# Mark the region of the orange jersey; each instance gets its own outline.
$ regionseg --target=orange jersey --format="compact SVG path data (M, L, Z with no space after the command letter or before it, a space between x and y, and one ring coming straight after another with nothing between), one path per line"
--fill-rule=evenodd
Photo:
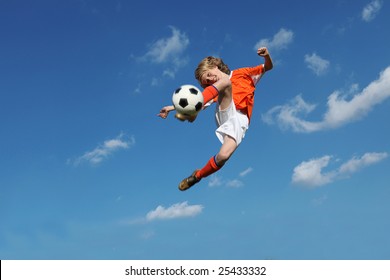
M233 99L237 110L239 110L246 114L247 114L249 120L251 119L254 102L254 94L256 85L264 73L265 69L263 64L253 67L249 67L236 69L232 71L230 79L232 83L232 87Z

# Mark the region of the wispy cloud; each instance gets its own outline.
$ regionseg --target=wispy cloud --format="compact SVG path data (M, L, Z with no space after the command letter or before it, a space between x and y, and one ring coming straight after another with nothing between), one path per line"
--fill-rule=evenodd
M311 202L312 205L315 206L319 206L325 203L325 202L328 198L328 196L326 195L322 195L321 197L312 199Z
M150 230L146 231L145 231L140 234L140 238L144 240L146 240L150 239L155 236L156 233L154 232L156 231Z
M381 9L383 5L383 1L381 0L375 0L373 1L372 1L363 8L361 16L362 16L362 20L368 22L372 21L377 15Z
M297 166L293 169L292 183L312 187L324 185L330 183L335 177L335 172L333 171L325 173L322 172L323 168L325 168L329 163L332 157L327 155L320 158L310 159L312 160L302 162Z
M390 67L387 67L380 75L378 79L372 82L360 92L356 94L349 100L346 99L351 94L339 91L335 91L328 97L327 106L327 110L322 121L308 121L303 118L315 109L317 105L307 103L299 94L287 104L276 106L261 116L263 121L270 125L277 123L283 129L290 129L296 132L304 132L309 133L329 129L334 129L342 126L348 123L359 120L366 116L372 109L376 105L380 104L385 100L390 97Z
M139 59L146 61L157 64L164 64L167 68L163 70L163 76L174 78L177 71L188 63L188 58L183 55L190 42L188 37L185 33L174 27L170 26L172 33L170 37L161 38L154 42L148 47L148 52Z
M315 53L314 53L310 55L306 54L304 58L304 60L308 68L310 69L318 76L322 75L326 73L329 67L330 63L329 61L322 58Z
M191 205L188 204L188 200L183 202L174 204L168 207L160 205L155 208L156 209L151 210L144 216L128 219L124 219L117 222L121 225L142 225L158 220L170 220L182 218L187 218L194 217L202 213L204 206L199 204Z
M192 217L199 215L202 211L204 207L201 205L189 205L187 201L184 202L175 204L174 204L167 208L163 206L159 206L155 209L147 213L146 217L146 221L161 220L175 219L179 218Z
M210 187L214 187L221 186L223 183L222 178L216 174L212 174L210 177L209 181L208 182L208 186Z
M241 172L240 172L239 176L240 174L240 177L244 177L253 171L253 168L252 167L248 167L248 168Z
M210 187L214 187L223 186L231 188L239 188L245 186L244 182L237 178L229 179L225 179L221 176L217 174L212 174L208 182L208 186ZM239 177L243 178L253 171L253 167L248 167L248 168L244 170L239 173Z
M226 182L226 186L232 188L239 188L244 186L244 183L241 181L237 179L232 179L234 180L230 180Z
M331 163L333 156L326 155L320 158L317 158L302 162L294 168L292 178L292 183L310 188L313 188L328 184L340 179L347 177L366 167L379 162L388 157L387 152L377 153L366 153L360 157L354 157L344 163L337 169L324 172L323 170Z
M294 33L290 30L285 29L281 28L273 37L272 39L266 38L259 40L255 45L254 49L256 49L256 50L260 47L265 46L270 49L273 50L279 50L286 49L292 42L294 37Z
M133 136L129 137L122 133L119 136L113 139L106 140L103 144L99 144L97 147L90 151L85 152L83 155L79 157L75 160L68 160L68 163L72 163L76 166L84 162L94 165L96 165L100 163L117 151L127 149L135 145L135 139Z

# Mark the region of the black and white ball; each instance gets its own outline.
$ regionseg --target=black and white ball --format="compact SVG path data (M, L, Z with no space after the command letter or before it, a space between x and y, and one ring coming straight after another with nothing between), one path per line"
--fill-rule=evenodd
M202 92L196 87L192 85L183 85L175 90L172 97L172 101L175 108L177 112L186 115L190 116L197 115L200 110L202 109L203 105L203 97Z

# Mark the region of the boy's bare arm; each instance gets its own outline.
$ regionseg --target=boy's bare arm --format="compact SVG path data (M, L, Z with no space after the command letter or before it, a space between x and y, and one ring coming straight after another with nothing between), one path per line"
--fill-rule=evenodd
M266 47L262 47L258 49L257 52L258 55L264 57L265 61L264 62L264 67L265 71L268 71L272 69L273 68L273 64L272 59L269 53L267 48Z
M222 92L228 88L231 87L231 82L229 76L226 74L224 74L218 81L213 84L214 87L220 92Z
M157 115L158 116L164 119L168 117L169 112L175 110L174 106L173 105L170 105L163 107Z

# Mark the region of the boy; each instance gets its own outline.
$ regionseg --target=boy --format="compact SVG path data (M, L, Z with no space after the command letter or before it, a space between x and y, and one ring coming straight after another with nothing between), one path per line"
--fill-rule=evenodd
M258 55L264 57L264 63L254 67L241 68L231 71L228 67L221 59L209 56L202 60L195 71L195 77L204 89L203 93L205 107L210 102L218 100L218 104L215 115L218 126L216 134L222 145L218 153L210 159L202 169L195 170L190 176L182 180L179 185L179 190L183 191L188 189L197 183L202 179L214 173L220 169L232 155L243 139L248 128L252 114L254 102L254 96L255 86L265 72L270 71L273 67L273 63L267 48L263 47L257 50ZM170 111L174 110L174 106L165 106L160 111L159 116L165 119ZM176 114L177 118L182 121L187 120L191 122L196 118L188 118L180 114Z

